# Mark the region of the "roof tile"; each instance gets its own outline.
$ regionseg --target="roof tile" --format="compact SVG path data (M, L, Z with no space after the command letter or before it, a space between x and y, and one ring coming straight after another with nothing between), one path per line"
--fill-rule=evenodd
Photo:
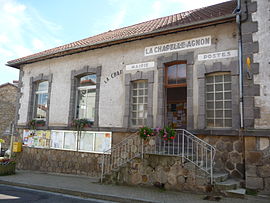
M145 35L152 32L162 31L164 29L174 28L176 26L184 26L190 23L194 22L198 22L210 19L212 19L232 14L232 13L236 6L236 1L232 0L218 4L188 11L164 17L151 20L111 31L106 32L90 37L70 43L65 45L50 49L37 53L24 57L9 61L8 60L8 65L13 66L17 64L21 64L25 63L30 60L39 58L44 56L48 56L65 51L82 47L89 47L96 44L100 44L114 40L119 40L127 38L136 36Z

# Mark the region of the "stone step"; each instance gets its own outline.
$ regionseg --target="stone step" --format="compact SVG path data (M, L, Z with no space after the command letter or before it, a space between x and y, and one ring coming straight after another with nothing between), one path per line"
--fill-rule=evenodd
M226 196L236 198L245 198L246 190L247 189L240 188L239 189L231 190L227 190L223 192L226 194Z
M228 180L229 176L228 177L228 173L219 172L215 172L213 175L214 183L218 183L223 182L227 180Z
M240 182L236 180L232 179L228 179L228 180L221 182L215 183L215 189L220 190L218 191L232 190L236 189L240 186Z

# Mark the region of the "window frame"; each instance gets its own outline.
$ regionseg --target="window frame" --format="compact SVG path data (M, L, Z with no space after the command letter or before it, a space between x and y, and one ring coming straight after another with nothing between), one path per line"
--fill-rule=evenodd
M74 111L75 109L74 118L77 119L87 119L94 123L95 122L96 106L96 98L97 94L96 89L97 89L97 85L83 86L79 86L79 82L81 78L89 75L95 75L97 80L97 75L95 74L90 73L90 74L83 75L77 78L78 82L76 87L75 100L75 106ZM79 111L78 113L79 109L78 107L79 103L79 93L80 89L85 89L86 91L90 89L95 89L95 106L94 119L93 121L88 118L82 117L84 118L79 118ZM92 88L93 87L95 88Z
M187 87L187 62L185 61L173 61L175 62L166 63L165 68L165 87L167 88L182 87ZM183 79L185 78L186 80L186 82L185 83L173 84L169 84L168 81L168 71L169 67L174 65L178 65L181 64L185 64L186 77L182 77L180 78Z
M137 80L131 82L131 97L130 106L131 104L130 111L131 111L130 122L131 123L130 126L135 128L137 127L141 127L147 125L148 106L148 82L147 80L146 80ZM138 93L140 89L143 89L143 93L145 93L145 91L147 91L147 95L143 94L144 95L136 95L136 98L142 97L143 99L143 100L142 104L141 104L138 102L134 104L133 102L134 96L133 94L134 90L134 86L135 82L138 86L140 82L141 83L144 83L144 87L142 88L138 87L135 89ZM141 111L138 109L136 111L132 109L135 104L137 107L137 109L139 105L144 105L143 106L143 109L142 114L143 112L143 117L138 117L138 115ZM142 124L138 124L138 120L141 119L143 120ZM136 124L134 126L133 122L134 118L136 120ZM136 118L133 117L133 113L136 113ZM145 98L147 98L147 103L145 103ZM146 110L144 109L145 107L146 104ZM146 117L145 117L144 113L145 114L146 112ZM147 86L145 86L146 84Z
M46 123L46 118L47 118L49 111L48 113L48 108L49 86L49 81L45 80L41 81L39 81L35 82L34 86L33 101L33 114L32 118L36 120L44 120ZM37 113L38 107L37 108L38 102L38 97L36 96L41 95L43 94L47 94L47 103L46 101L47 108L45 112L46 112L46 115L44 119L40 118L37 117ZM38 91L39 84L44 82L47 82L48 84L47 91L41 90L43 91Z
M209 133L209 132L218 134L219 133L224 134L229 133L233 133L240 128L240 119L239 104L240 100L239 93L239 77L238 60L234 60L225 63L221 62L215 62L209 65L203 64L197 66L198 93L198 112L196 130L199 132L204 132L200 130L205 130L205 133ZM205 97L205 75L212 73L216 73L219 72L229 72L231 76L232 92L232 128L207 128L205 120L206 116Z
M154 71L152 70L150 71L144 71L146 72L141 71L137 71L137 72L132 74L130 73L125 74L125 106L123 120L123 127L127 129L136 129L139 127L132 127L131 122L131 94L132 96L131 89L132 89L131 85L133 81L142 80L147 80L148 86L148 97L147 116L147 126L149 127L153 127L153 97Z
M205 114L206 128L211 129L231 129L232 127L232 80L230 72L215 72L217 73L213 73L207 74L205 76ZM222 99L216 100L216 97L218 93L222 93ZM222 108L217 108L216 106L216 102L222 102ZM222 81L216 82L215 80L217 76L222 76ZM215 116L217 111L222 111L222 117ZM213 77L213 81L211 83L207 82L207 77ZM216 85L222 85L222 90L220 90L216 91ZM208 112L209 110L213 111L213 117L209 117ZM208 123L209 119L213 120L213 126L209 126ZM225 90L225 84L230 84L230 88L229 90ZM221 120L222 122L222 126L217 126L217 120ZM208 99L208 94L213 94L213 99L211 100ZM213 108L211 109L208 108L208 103L213 103ZM212 91L208 91L207 85L208 86L213 86L213 90ZM226 99L225 96L226 93L230 93L230 99ZM230 117L226 117L226 111L230 111L231 116ZM231 79L229 81L225 81L225 77L227 74L230 78ZM226 102L230 102L230 108L226 108ZM226 120L230 120L230 126L226 126Z
M35 116L35 109L34 111L36 99L35 98L36 95L35 94L37 88L37 84L38 84L41 82L48 81L48 92L47 107L45 123L45 126L41 127L39 127L37 128L43 129L48 127L50 110L50 101L52 85L53 74L46 75L42 74L39 74L39 75L35 77L31 77L29 81L29 95L28 109L27 118L27 122L28 124L31 120L36 119Z
M99 125L99 104L100 84L102 67L100 66L94 67L84 66L82 69L74 70L71 71L71 82L70 101L69 109L68 122L68 127L71 128L72 128L71 124L74 119L76 119L76 111L77 105L76 101L77 95L77 88L79 83L79 79L78 78L88 75L92 74L96 74L96 89L95 108L95 115L93 124L92 128L94 127L98 127Z

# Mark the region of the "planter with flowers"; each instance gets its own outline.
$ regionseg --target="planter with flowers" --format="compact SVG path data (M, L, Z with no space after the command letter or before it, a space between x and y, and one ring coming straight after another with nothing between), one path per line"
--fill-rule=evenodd
M12 160L7 158L1 157L0 158L0 176L4 175L8 175L15 174L15 168L16 164L15 161Z
M42 127L45 126L46 122L43 120L38 120L34 119L28 122L28 126L29 128L34 130L38 127Z
M172 128L167 126L162 129L158 128L156 128L156 130L157 134L165 141L170 141L174 140L176 136L176 131Z
M92 127L93 123L94 122L87 120L89 119L75 119L71 122L71 126L75 128L78 132L85 128L89 128Z
M156 143L155 138L156 140L156 133L154 129L147 127L142 127L139 130L139 134L140 136L143 140L144 148L145 152L151 153L152 152L155 150Z
M145 140L149 140L151 137L156 136L156 135L155 131L151 128L144 126L146 127L143 127L139 128L139 134L141 138Z

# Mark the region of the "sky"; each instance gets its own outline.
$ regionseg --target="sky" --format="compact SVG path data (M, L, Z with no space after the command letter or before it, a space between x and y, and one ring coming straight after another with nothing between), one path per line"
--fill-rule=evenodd
M40 0L0 0L0 84L11 82L19 79L19 71L5 65L8 61L62 45L108 31L153 19L170 15L177 13L226 1L227 0L132 0Z

